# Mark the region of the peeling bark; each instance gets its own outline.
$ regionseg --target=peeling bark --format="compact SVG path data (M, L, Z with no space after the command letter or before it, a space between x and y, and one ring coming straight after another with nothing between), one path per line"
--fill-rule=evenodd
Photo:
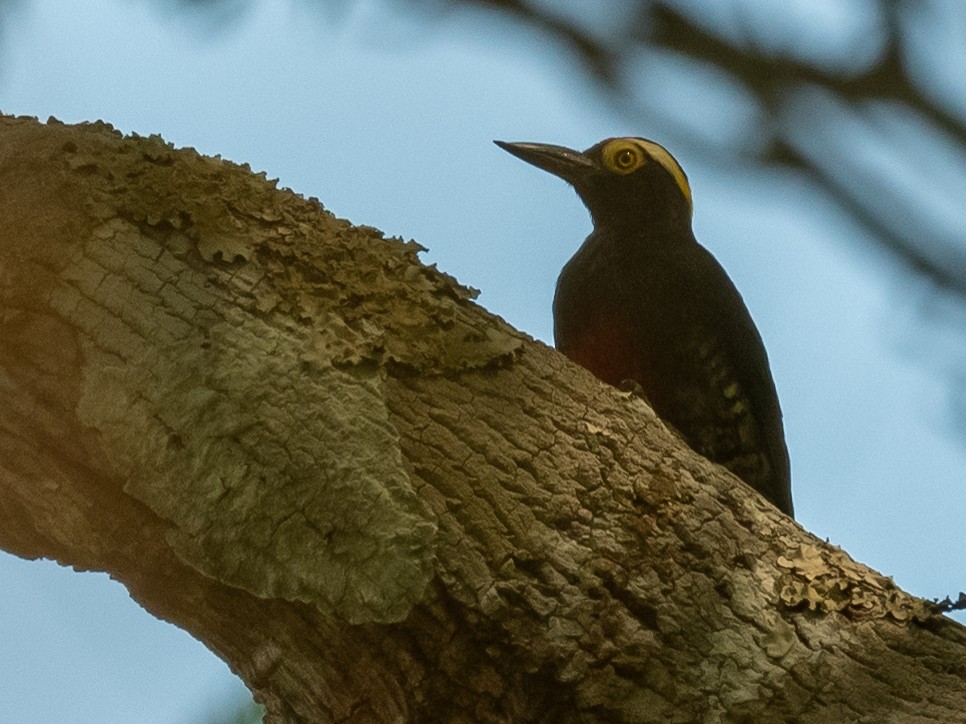
M611 388L473 304L471 291L416 259L420 247L349 223L244 168L147 138L123 138L104 123L74 126L3 117L0 136L0 545L15 554L110 572L149 610L191 632L225 659L267 707L269 721L966 721L966 640L964 629L783 516L732 475L689 451L640 400Z

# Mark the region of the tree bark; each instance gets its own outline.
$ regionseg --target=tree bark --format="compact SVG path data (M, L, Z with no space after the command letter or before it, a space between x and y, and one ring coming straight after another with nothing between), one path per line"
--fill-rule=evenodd
M801 721L966 721L966 639L963 628L785 517L728 472L689 451L640 399L604 385L551 349L526 337L473 303L472 292L416 258L421 247L350 224L243 167L171 147L159 138L123 138L106 124L71 126L4 117L0 133L0 547L27 558L48 557L81 569L106 570L149 610L191 632L226 660L267 708L267 722L374 721Z

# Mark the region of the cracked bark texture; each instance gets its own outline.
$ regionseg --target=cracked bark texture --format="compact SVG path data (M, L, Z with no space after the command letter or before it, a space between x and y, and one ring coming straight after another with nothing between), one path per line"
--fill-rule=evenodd
M269 722L513 721L824 722L966 721L966 639L963 628L780 514L732 475L689 451L640 400L611 388L474 304L472 292L416 258L420 247L349 223L247 169L149 138L124 138L104 123L75 126L3 117L0 134L0 546L18 555L110 572L150 611L190 631L227 661L267 708Z

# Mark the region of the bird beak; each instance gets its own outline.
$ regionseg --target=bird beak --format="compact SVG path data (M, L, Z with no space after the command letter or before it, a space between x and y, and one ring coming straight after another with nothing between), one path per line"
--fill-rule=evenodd
M594 162L583 153L565 147L545 144L531 143L511 143L500 141L493 141L497 146L528 163L559 177L574 185L596 169Z

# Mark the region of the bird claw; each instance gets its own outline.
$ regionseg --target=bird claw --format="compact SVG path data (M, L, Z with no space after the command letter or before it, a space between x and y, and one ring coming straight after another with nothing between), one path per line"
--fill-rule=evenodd
M650 402L641 384L632 379L624 379L617 385L617 389L627 394L628 396L637 397L647 402L650 407Z

